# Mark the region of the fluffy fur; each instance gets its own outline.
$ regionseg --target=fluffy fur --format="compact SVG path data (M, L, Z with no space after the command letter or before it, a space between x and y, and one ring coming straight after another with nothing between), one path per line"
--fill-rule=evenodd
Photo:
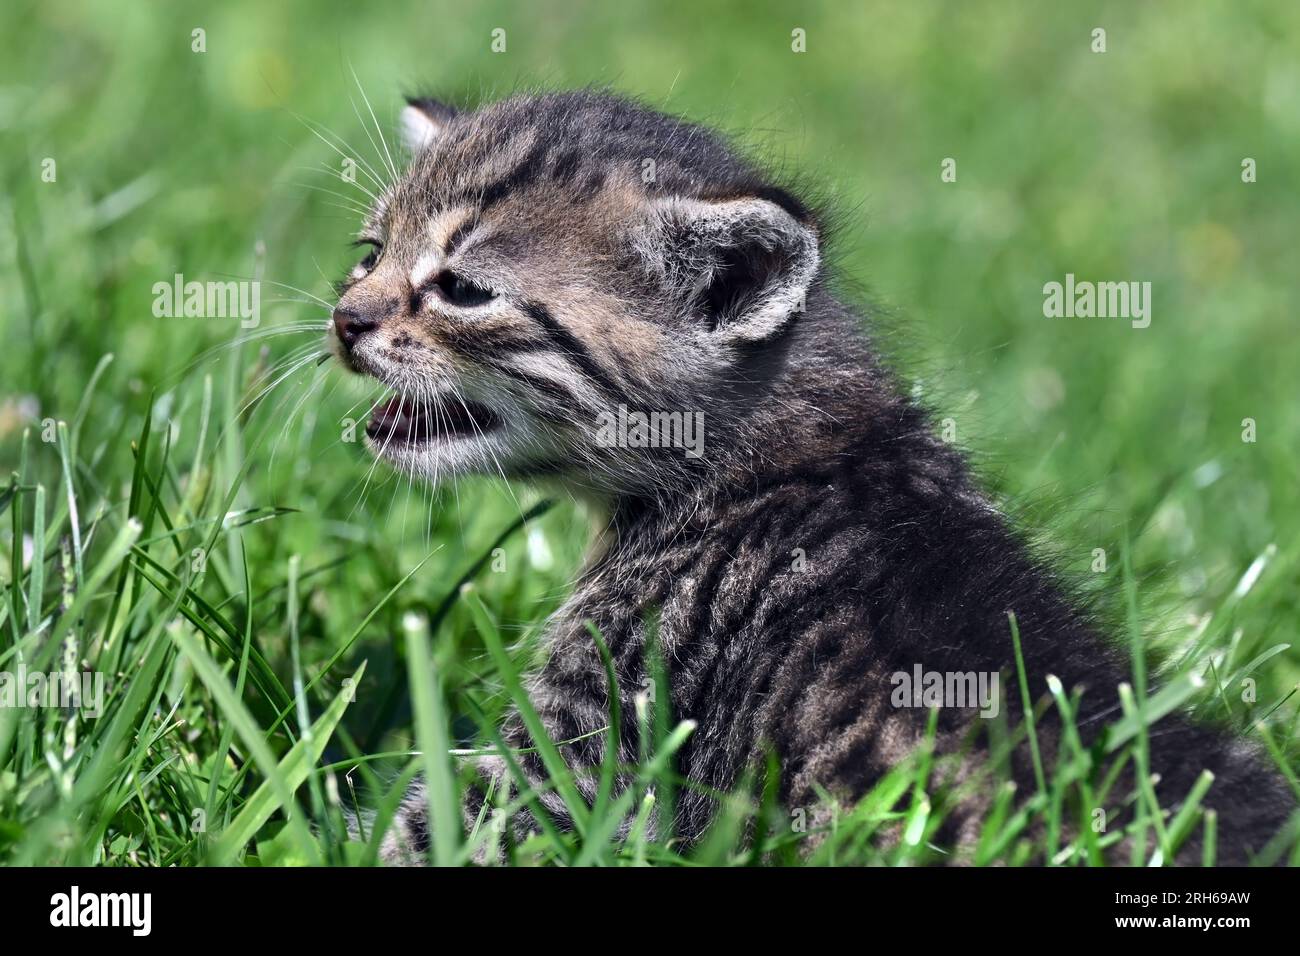
M1077 610L972 482L960 454L940 440L874 357L859 316L828 291L820 217L705 129L609 95L585 92L511 98L469 112L416 100L402 122L415 157L373 210L360 237L377 248L347 280L339 304L339 354L347 365L393 386L395 397L370 433L374 452L429 480L478 472L555 479L607 502L611 523L568 601L548 627L548 658L531 683L531 698L554 740L569 740L605 726L606 674L586 623L595 623L613 653L622 705L621 753L632 761L639 750L632 698L647 682L647 617L656 614L673 713L698 725L679 758L679 771L701 787L728 791L771 750L779 764L781 800L812 811L824 792L849 805L922 741L928 712L891 703L896 671L995 672L1003 675L1006 718L1021 720L1008 611L1019 619L1031 697L1044 695L1048 674L1084 691L1078 720L1087 745L1116 714L1125 661ZM1247 745L1171 716L1160 724L1152 753L1162 804L1178 804L1203 768L1216 774L1206 804L1220 809L1219 859L1242 864L1279 829L1294 805L1286 785ZM619 407L703 415L706 453L692 457L673 447L627 447L600 440L598 422ZM989 737L974 707L940 710L938 749L955 781L979 773L989 760ZM390 862L415 861L429 842L423 795L416 787L386 842ZM974 837L989 787L973 787L951 810L939 841L959 850ZM676 832L691 841L705 832L715 808L700 789L690 789L677 805ZM606 746L599 734L563 749L575 769L599 763ZM1021 745L1006 758L1021 795L1036 791L1028 747ZM1059 733L1051 708L1039 728L1044 763L1054 765ZM1134 786L1129 772L1107 803L1112 828L1125 818L1120 798ZM504 793L513 789L503 763L493 758L479 768ZM530 746L519 720L502 728L511 745ZM536 755L518 758L530 780L547 777ZM563 827L564 808L549 796L543 802ZM533 825L525 812L514 821L522 833Z

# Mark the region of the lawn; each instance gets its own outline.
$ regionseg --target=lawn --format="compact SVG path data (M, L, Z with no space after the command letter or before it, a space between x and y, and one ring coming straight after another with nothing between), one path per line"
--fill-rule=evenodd
M1300 138L1300 6L1288 2L1116 3L823 3L669 4L236 2L202 5L9 0L0 14L0 556L0 672L86 672L103 678L102 712L0 706L0 863L109 865L355 863L374 861L374 826L348 841L343 816L358 806L385 816L415 772L457 790L455 751L482 749L536 654L541 627L579 568L590 521L581 505L487 479L431 491L371 465L353 427L376 392L320 358L334 282L348 267L366 179L346 175L350 156L382 169L406 90L477 101L522 88L606 85L727 130L839 210L832 260L845 294L871 309L879 341L952 440L967 450L996 501L1088 596L1169 697L1260 741L1296 783L1300 649L1294 646L1300 576L1300 409L1294 311ZM507 852L512 863L795 862L806 834L756 787L731 797L710 839L688 850L642 825L675 791L671 749L690 728L647 712L656 732L634 791L588 813L581 835L541 834ZM825 863L937 862L928 760L921 752L810 851ZM1020 816L995 805L976 862L1087 863L1089 839L1060 835L1089 759L1080 753L1049 769L1049 788ZM1043 286L1066 278L1150 282L1150 321L1045 317ZM260 282L259 321L166 315L157 286L183 280ZM437 845L440 862L462 861L503 836L497 817ZM1268 861L1300 855L1295 829L1268 847ZM1214 827L1195 800L1182 829ZM871 839L902 821L906 840ZM639 821L625 837L612 830L629 813Z

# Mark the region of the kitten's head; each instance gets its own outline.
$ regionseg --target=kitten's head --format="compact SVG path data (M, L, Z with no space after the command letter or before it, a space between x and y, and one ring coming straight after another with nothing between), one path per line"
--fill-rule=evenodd
M399 467L429 478L471 473L559 477L596 490L624 492L656 488L701 466L783 364L783 339L797 321L820 264L818 229L800 202L771 185L710 131L608 95L589 92L516 97L465 112L428 100L413 100L402 115L410 166L380 197L357 238L367 253L345 280L334 316L336 352L349 369L380 379L394 394L373 412L367 431L370 449Z

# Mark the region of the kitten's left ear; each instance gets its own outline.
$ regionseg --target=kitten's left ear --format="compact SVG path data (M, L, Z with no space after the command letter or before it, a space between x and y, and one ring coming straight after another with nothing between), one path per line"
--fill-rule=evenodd
M819 241L815 230L775 201L754 197L715 201L680 197L654 200L649 227L637 237L636 244L653 272L658 273L670 292L702 327L725 342L758 342L776 335L804 310L805 297L820 264Z
M401 138L406 149L413 155L422 152L441 136L447 125L459 112L453 107L431 98L414 98L408 97L406 106L401 113Z

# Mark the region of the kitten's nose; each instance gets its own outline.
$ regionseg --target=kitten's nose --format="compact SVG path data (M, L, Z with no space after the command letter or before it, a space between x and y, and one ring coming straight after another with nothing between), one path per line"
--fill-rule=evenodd
M345 347L350 350L361 335L376 328L378 323L375 319L367 315L363 315L352 310L340 307L335 309L333 313L333 321L336 333Z

